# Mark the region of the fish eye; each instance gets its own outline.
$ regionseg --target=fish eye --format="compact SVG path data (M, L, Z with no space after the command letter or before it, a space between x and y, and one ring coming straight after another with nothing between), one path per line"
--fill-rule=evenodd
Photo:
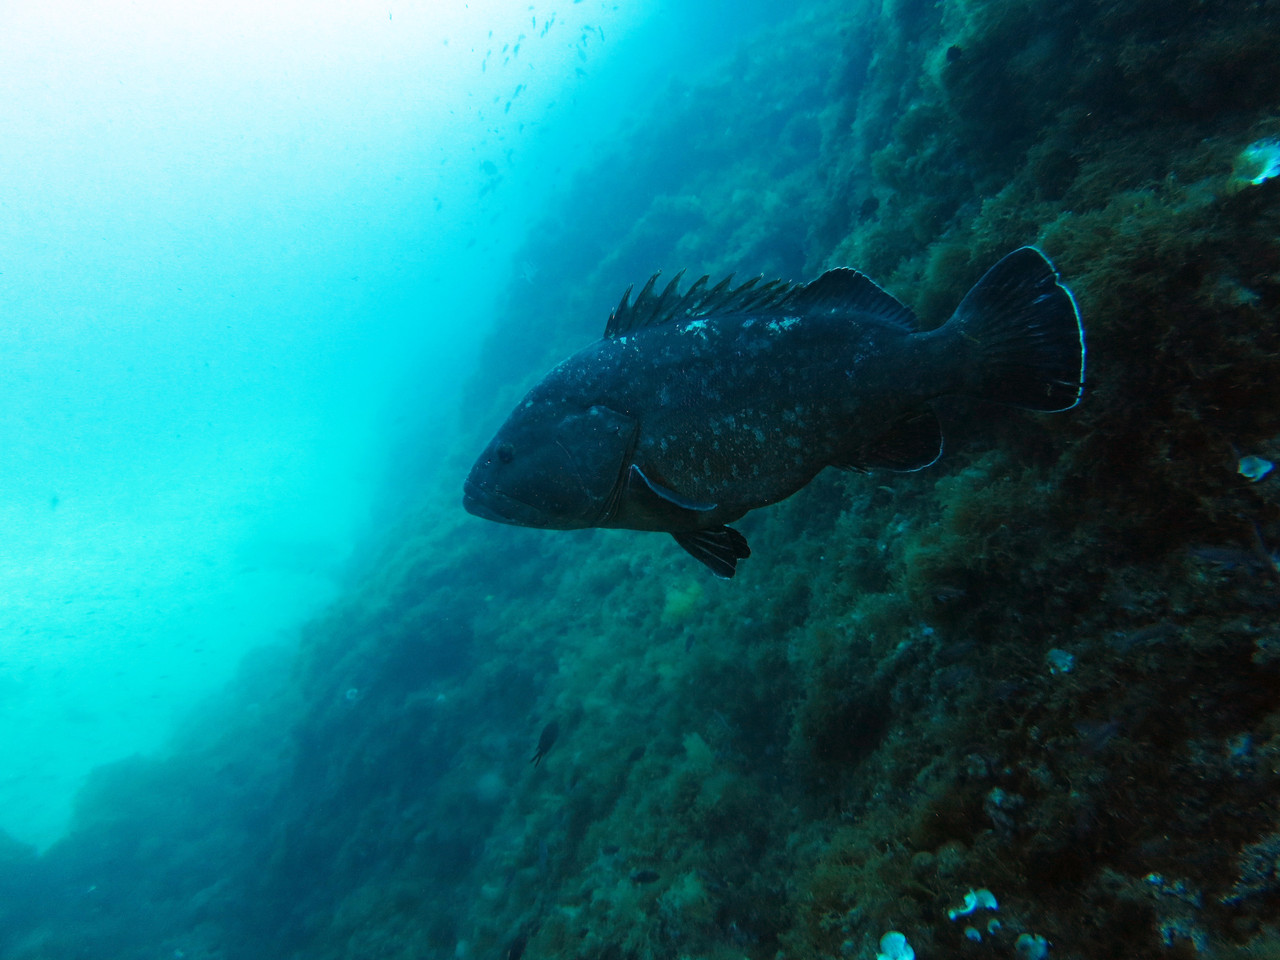
M514 457L514 450L511 444L504 442L497 447L496 454L500 462L504 463L511 463Z

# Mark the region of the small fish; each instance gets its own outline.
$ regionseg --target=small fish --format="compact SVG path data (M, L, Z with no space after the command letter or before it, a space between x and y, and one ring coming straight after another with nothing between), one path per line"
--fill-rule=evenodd
M609 318L604 337L560 363L527 394L483 451L464 482L463 506L472 514L497 522L549 529L606 527L669 532L682 547L723 579L750 553L745 537L727 525L755 509L779 502L803 488L823 469L915 471L935 463L943 450L940 424L928 402L945 394L967 395L1045 412L1071 409L1083 394L1085 349L1079 309L1049 260L1035 247L1023 247L1007 255L978 281L943 327L920 333L911 311L855 269L836 268L805 284L753 280L733 288L730 277L709 288L705 275L681 294L678 275L658 294L652 277L633 301L630 288Z
M537 766L543 758L548 754L558 737L559 730L558 722L554 720L546 724L541 732L535 753L530 762Z
M504 952L504 960L520 960L526 949L528 936L527 932L521 931L509 942Z

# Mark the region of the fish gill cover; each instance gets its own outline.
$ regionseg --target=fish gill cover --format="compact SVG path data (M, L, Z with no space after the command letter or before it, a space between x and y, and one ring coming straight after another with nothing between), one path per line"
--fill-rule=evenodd
M1279 513L1275 475L1241 476L1240 460L1280 456L1280 188L1240 155L1280 135L1280 4L1125 1L1107 4L969 0L957 3L813 4L697 77L683 78L575 178L515 258L528 268L506 284L447 459L456 469L405 516L360 580L307 629L294 669L260 658L242 668L257 711L230 692L166 761L137 760L100 771L80 798L75 833L38 859L16 844L1 854L0 944L10 958L79 956L85 943L113 956L736 958L901 956L1266 957L1280 954L1280 752ZM938 407L953 447L931 470L902 476L824 475L785 503L742 520L757 553L731 584L708 579L658 539L602 530L548 536L462 516L455 489L474 452L544 369L597 335L620 290L658 269L800 278L852 264L935 325L1003 252L1033 242L1055 261L1089 321L1090 387L1069 416L1000 413L968 400ZM549 727L556 745L531 765Z

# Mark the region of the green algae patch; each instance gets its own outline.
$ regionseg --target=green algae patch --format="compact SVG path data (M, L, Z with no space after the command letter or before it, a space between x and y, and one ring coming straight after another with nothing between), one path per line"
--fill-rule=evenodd
M673 626L683 624L695 615L704 600L704 590L700 581L692 580L683 585L674 584L667 588L662 608L661 619L665 624Z
M1011 465L1002 451L990 451L968 466L938 480L934 487L937 515L920 517L897 543L903 588L912 602L925 613L944 613L948 604L965 599L971 591L977 591L997 570L1006 570L1031 557L1040 546L1028 538L1028 531L1048 528L1058 489L1033 469Z

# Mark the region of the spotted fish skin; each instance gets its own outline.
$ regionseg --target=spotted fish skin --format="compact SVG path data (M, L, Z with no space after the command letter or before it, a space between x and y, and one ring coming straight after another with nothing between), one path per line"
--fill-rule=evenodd
M710 508L667 515L650 509L645 501L622 496L613 514L598 525L648 530L695 529L732 522L750 510L778 502L796 492L828 465L852 465L859 448L923 399L951 391L958 370L943 363L940 338L918 337L888 324L835 316L746 317L690 319L600 342L573 356L545 384L546 402L575 393L583 403L590 398L635 419L639 425L631 460L651 482Z
M911 312L860 272L836 269L807 284L749 282L733 289L727 280L708 290L705 277L680 294L678 277L656 294L654 278L632 301L629 290L610 318L604 337L557 365L517 407L477 461L464 486L464 507L487 520L550 528L607 527L665 531L719 576L732 576L739 560L750 554L745 539L725 524L794 494L824 468L916 470L933 463L941 453L942 434L928 401L946 394L973 395L1042 411L1067 410L1081 397L1084 372L1083 331L1074 299L1042 252L1027 246L1008 255L976 284L945 325L920 333Z

